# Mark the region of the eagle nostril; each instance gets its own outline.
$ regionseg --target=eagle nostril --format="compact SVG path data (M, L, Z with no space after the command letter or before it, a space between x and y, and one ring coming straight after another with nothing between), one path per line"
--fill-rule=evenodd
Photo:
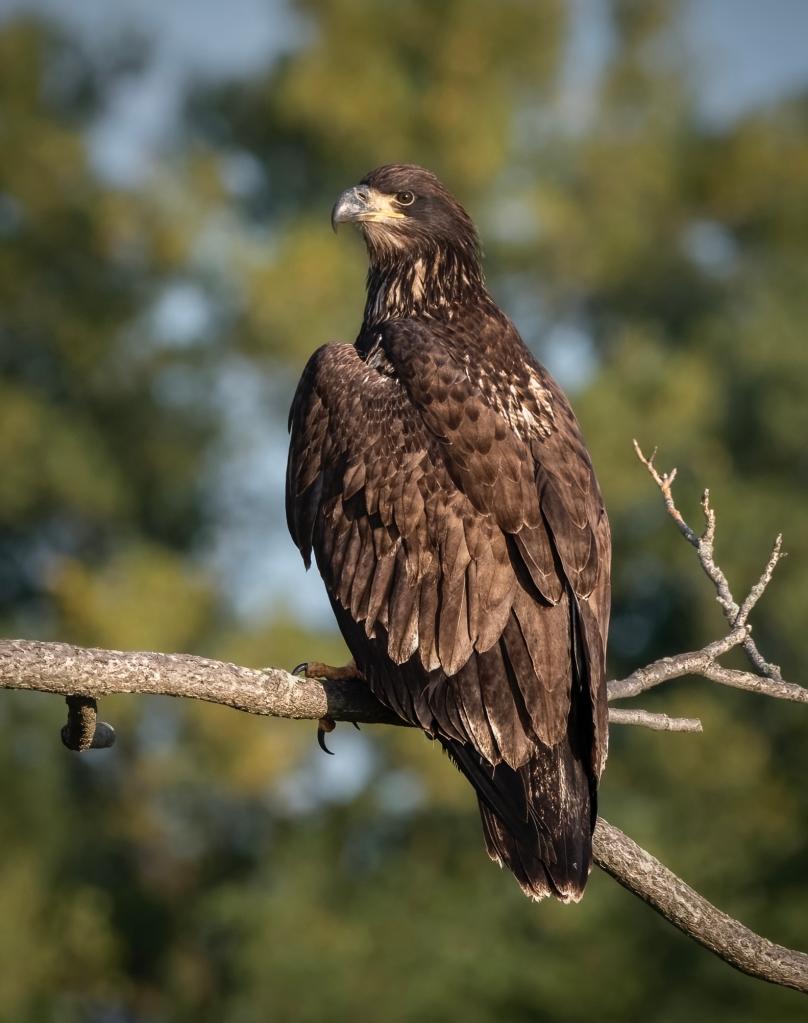
M370 193L368 188L363 186L357 186L354 191L356 198L363 202L368 202Z

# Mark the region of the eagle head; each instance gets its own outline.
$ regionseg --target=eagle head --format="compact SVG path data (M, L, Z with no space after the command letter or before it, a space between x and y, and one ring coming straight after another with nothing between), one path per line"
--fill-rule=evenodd
M460 204L433 173L422 167L410 164L388 164L375 169L365 176L359 184L344 191L333 207L331 221L335 231L339 223L356 223L363 233L372 263L385 262L390 259L424 258L450 249L475 262L479 259L479 244L474 223Z

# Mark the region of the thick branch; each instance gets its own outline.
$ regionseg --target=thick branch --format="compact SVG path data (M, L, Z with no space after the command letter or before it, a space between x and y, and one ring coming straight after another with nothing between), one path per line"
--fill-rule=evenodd
M599 817L593 837L593 856L597 865L630 891L642 899L684 933L738 969L754 977L808 993L808 955L773 943L755 933L714 906L671 871L617 828Z
M192 698L223 705L253 714L295 719L317 719L328 716L336 720L368 723L401 724L400 719L375 699L366 686L357 685L355 681L319 681L300 678L281 669L254 670L193 655L111 651L77 647L66 644L18 640L0 640L0 687L48 692L71 696L99 698L114 694L136 693Z
M317 720L327 716L335 721L408 725L373 697L367 686L354 679L326 680L304 679L278 668L252 669L193 655L113 651L26 640L0 640L0 688L32 690L83 698L87 703L109 695L134 693L191 698L228 706L252 714L295 719ZM613 722L638 724L659 730L692 731L692 719L678 719L646 712L617 712ZM89 738L70 745L72 749L90 749Z

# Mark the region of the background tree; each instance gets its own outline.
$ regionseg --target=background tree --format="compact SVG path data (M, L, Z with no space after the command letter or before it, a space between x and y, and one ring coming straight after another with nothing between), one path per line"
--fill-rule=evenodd
M708 481L722 517L720 559L740 591L755 577L778 529L791 553L754 621L769 653L797 680L808 653L799 610L808 601L806 516L805 287L807 120L799 97L719 129L698 118L670 2L612 4L613 53L586 116L571 126L557 100L568 28L566 4L497 4L310 0L295 7L308 29L287 56L250 80L193 90L177 147L160 172L125 190L102 180L89 157L87 132L107 94L148 50L125 43L100 62L69 38L29 21L0 25L0 620L3 632L113 646L192 650L258 665L340 657L335 634L281 606L244 606L245 566L268 546L280 573L290 571L278 502L286 409L296 373L317 343L354 334L360 311L364 255L330 239L326 219L334 194L376 163L405 157L433 166L472 209L485 237L490 284L542 359L572 388L615 524L616 604L611 653L613 674L662 654L698 646L721 631L720 617L630 453L634 434L682 469L681 500ZM108 709L122 736L117 748L78 762L53 744L62 713L52 700L5 695L0 875L0 1020L316 1020L374 1013L387 1019L513 1020L799 1018L801 998L737 976L677 935L608 881L595 875L582 907L532 906L485 860L466 788L432 748L405 730L335 737L336 758L321 758L310 727L242 718L216 708L122 701ZM784 944L805 944L804 721L789 706L692 683L665 694L665 710L701 716L706 736L617 732L603 788L603 811L728 911ZM177 303L197 326L178 330Z

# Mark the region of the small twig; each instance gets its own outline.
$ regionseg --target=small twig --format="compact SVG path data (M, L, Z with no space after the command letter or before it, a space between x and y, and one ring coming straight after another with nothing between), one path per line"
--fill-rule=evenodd
M654 464L656 448L650 458L646 458L635 438L633 443L638 459L644 465L662 493L666 509L683 535L696 549L703 569L713 583L716 591L716 598L732 628L746 623L749 614L770 582L777 563L786 556L782 549L782 535L778 536L764 572L741 606L735 602L725 575L714 561L714 545L716 526L715 512L710 503L709 490L705 490L702 499L702 507L705 519L705 532L700 536L689 526L674 502L671 488L676 476L676 468L666 474L660 474ZM783 683L781 671L778 665L765 661L751 635L747 635L742 644L743 649L755 669L763 675L778 682Z
M68 719L66 724L61 730L62 743L69 749L76 751L86 751L91 747L96 728L97 708L95 699L76 696L68 696L65 701L68 707Z
M115 731L108 723L97 721L97 703L93 697L71 695L66 697L68 709L68 720L61 730L61 738L65 747L73 751L82 752L92 749L109 748L115 743Z
M714 544L716 525L715 512L710 503L709 489L705 489L702 504L706 524L705 531L696 544L702 567L715 586L717 600L731 626L746 624L749 614L762 595L771 579L776 565L786 554L782 550L782 534L778 535L767 563L761 576L741 606L735 602L725 575L714 560ZM779 666L766 661L752 638L749 634L741 645L752 665L762 674L777 681L783 681Z
M732 625L737 622L740 609L733 599L727 580L722 570L714 562L714 545L716 526L716 518L714 509L710 506L710 496L709 489L705 489L701 501L702 508L705 520L705 529L701 537L697 537L694 545L698 552L700 561L704 570L715 586L717 601Z
M778 534L769 559L759 580L752 588L748 596L739 609L736 621L745 623L750 613L770 582L775 568L780 561L787 556L787 552L782 551L782 534ZM782 673L779 665L766 661L750 636L744 642L743 647L748 658L757 671L778 683L783 683Z
M627 709L609 708L609 724L628 724L642 726L653 730L660 731L701 733L703 729L700 719L691 718L673 717L663 713L657 713L639 709Z
M751 672L741 671L727 668L715 662L704 667L699 673L704 677L714 682L739 689L762 694L778 699L804 703L808 703L808 688L779 679L757 675Z
M775 569L780 560L787 557L787 553L782 551L782 534L777 535L770 557L758 581L752 588L740 608L736 618L736 625L745 625L752 610L762 595L771 580Z
M633 445L638 458L648 471L662 493L668 512L685 538L694 546L698 546L698 536L686 522L673 501L671 488L677 474L677 468L672 469L670 473L659 473L655 467L654 462L657 452L656 447L649 458L645 457L636 439L633 439Z

